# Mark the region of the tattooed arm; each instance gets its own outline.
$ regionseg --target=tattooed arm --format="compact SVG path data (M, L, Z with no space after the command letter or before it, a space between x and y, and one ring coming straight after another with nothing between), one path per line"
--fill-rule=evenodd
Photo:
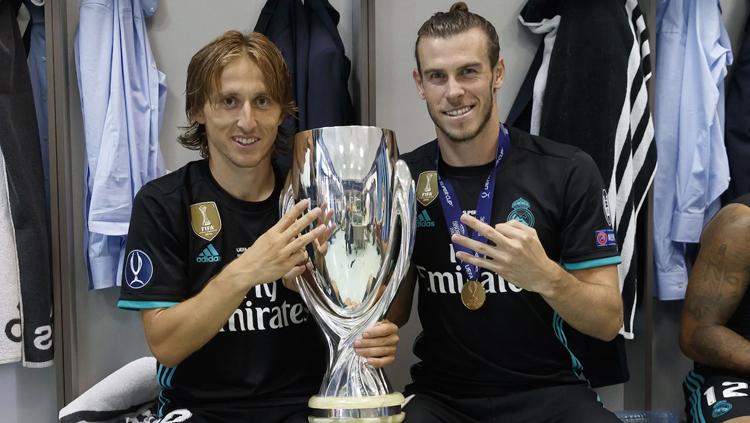
M722 209L705 229L702 236L700 253L691 273L681 318L680 347L685 354L696 361L710 366L741 371L750 373L750 341L726 327L727 321L731 318L742 299L750 282L750 208L740 204L731 204Z

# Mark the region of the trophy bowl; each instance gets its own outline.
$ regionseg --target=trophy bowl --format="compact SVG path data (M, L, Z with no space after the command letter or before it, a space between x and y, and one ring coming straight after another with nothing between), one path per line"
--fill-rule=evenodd
M415 187L407 166L399 157L393 132L387 129L361 126L342 126L308 130L295 135L291 168L280 200L282 214L290 209L298 200L309 199L311 208L319 206L323 209L330 236L327 241L307 247L313 268L297 278L296 283L311 314L320 326L328 347L327 369L319 393L308 401L313 413L308 420L315 423L348 421L379 422L401 422L405 416L400 409L404 399L402 395L393 391L382 369L372 367L354 351L353 344L363 331L383 318L396 294L400 281L406 274L414 242L415 220Z

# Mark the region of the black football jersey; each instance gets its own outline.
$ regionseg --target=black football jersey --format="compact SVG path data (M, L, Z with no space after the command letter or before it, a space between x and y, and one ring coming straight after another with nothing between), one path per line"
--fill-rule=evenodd
M284 178L276 168L276 185L272 195L262 202L247 202L236 199L223 190L212 177L206 160L192 162L174 172L151 182L142 188L135 198L127 244L119 308L136 310L171 307L198 294L213 276L252 245L263 233L277 222L279 217L279 197ZM322 336L299 295L285 288L279 279L252 288L217 335L173 369L158 364L157 375L162 390L158 402L160 415L186 406L192 409L239 409L256 406L270 406L305 401L319 389L324 371L325 351Z
M437 142L433 141L403 156L416 182L417 211L416 238L412 261L418 276L418 309L423 331L415 342L414 352L422 360L411 369L414 383L409 390L432 389L459 397L500 395L510 392L552 385L579 383L580 363L568 347L563 321L540 295L520 289L494 272L480 269L480 280L487 294L486 301L480 309L471 312L462 303L460 294L465 278L450 240L437 190L436 175ZM620 263L607 198L599 171L591 158L579 149L509 128L511 144L504 162L497 170L492 209L491 225L515 219L535 229L548 256L568 270L584 269ZM454 167L439 163L441 178L447 178L454 187L464 212L474 214L481 187L494 167L494 162L484 166Z

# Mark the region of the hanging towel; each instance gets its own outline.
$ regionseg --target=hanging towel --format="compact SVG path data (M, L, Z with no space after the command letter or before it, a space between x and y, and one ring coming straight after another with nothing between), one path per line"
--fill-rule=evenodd
M22 331L20 309L20 279L16 246L7 181L5 163L1 153L0 156L0 364L22 361Z
M624 307L624 325L620 333L627 338L633 338L633 322L637 297L635 241L637 216L645 199L656 169L656 151L653 125L648 105L646 83L650 77L650 52L645 21L636 0L584 0L573 2L561 2L545 0L530 0L521 12L520 21L534 32L546 35L524 84L526 92L520 93L509 114L509 123L524 128L524 122L514 121L523 118L531 133L577 146L592 156L597 163L607 186L607 196L623 262L618 268Z
M5 162L11 213L17 249L20 284L20 304L22 336L22 362L25 367L49 367L53 360L51 261L39 141L32 89L26 59L26 55L11 1L2 1L0 5L0 47L0 95L0 146Z

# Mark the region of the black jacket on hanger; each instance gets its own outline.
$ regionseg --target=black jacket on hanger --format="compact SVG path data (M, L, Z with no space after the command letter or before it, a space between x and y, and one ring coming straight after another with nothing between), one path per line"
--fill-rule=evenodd
M295 99L299 111L295 129L300 131L320 127L352 124L354 120L353 108L348 89L348 81L352 62L346 57L343 43L336 27L339 21L339 14L327 0L306 0L303 5L300 0L267 0L254 30L265 35L279 47L292 75Z
M725 139L731 179L728 189L723 196L723 200L731 200L739 196L750 193L750 19L745 26L744 41L733 65L733 76L727 92L725 123Z

